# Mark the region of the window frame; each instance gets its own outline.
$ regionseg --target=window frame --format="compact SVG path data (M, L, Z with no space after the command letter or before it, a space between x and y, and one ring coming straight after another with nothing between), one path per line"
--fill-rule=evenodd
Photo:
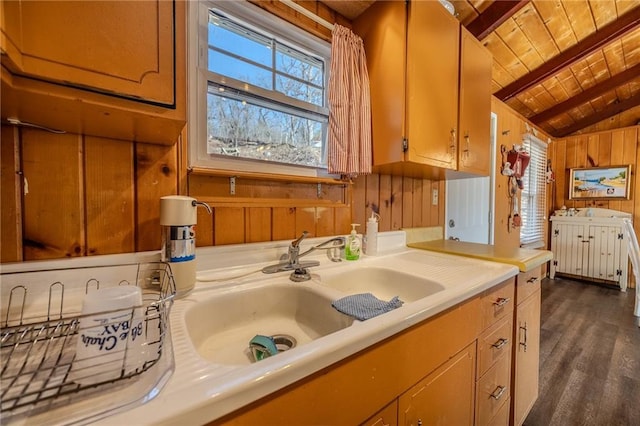
M209 9L213 8L241 19L253 30L261 32L260 28L267 28L270 33L286 45L290 44L301 50L307 55L324 58L324 67L325 105L328 98L328 84L331 48L330 44L246 1L233 1L202 0L195 2L188 2L189 23L188 28L188 73L189 77L188 90L189 95L188 110L188 169L196 168L314 177L333 177L327 173L326 167L322 168L257 160L206 153L207 127L207 98L209 87L209 77L213 76L217 79L216 83L230 86L232 90L242 89L255 96L273 99L277 102L278 96L270 92L267 97L261 88L254 86L250 87L243 82L219 75L208 70L208 33ZM289 99L286 103L302 109L312 109L312 114L324 115L328 118L328 109L326 105L314 109L307 102ZM325 137L325 151L327 142Z
M530 155L530 160L529 165L523 176L523 183L524 187L521 192L520 213L522 220L522 225L520 229L520 235L521 247L532 248L537 248L544 247L545 243L545 226L547 217L546 212L546 173L548 144L538 138L532 134L528 133L523 136L523 146ZM535 179L532 179L532 173L535 173ZM535 201L532 206L531 200Z

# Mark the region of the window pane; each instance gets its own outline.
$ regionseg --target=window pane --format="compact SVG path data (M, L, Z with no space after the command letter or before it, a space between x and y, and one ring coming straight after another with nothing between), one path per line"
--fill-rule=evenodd
M276 90L281 92L290 97L311 103L319 106L323 106L323 90L304 83L293 79L278 75L276 81Z
M241 27L221 16L211 12L208 28L209 30L209 36L208 41L209 45L263 65L272 69L272 57L271 40L252 31Z
M249 99L245 100L216 93L208 92L207 140L207 153L215 154L317 167L323 166L323 142L326 123L255 104Z
M208 67L211 71L260 87L270 90L272 89L272 73L268 70L228 56L210 49L208 61L209 61Z
M278 45L276 56L276 68L279 72L293 76L317 86L323 86L323 62L286 47Z

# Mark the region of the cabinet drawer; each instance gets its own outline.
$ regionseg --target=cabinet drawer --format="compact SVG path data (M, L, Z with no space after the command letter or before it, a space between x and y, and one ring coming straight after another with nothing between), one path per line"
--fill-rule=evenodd
M514 303L514 296L515 276L502 283L486 291L481 298L481 329L484 330L498 320L508 315L512 315Z
M516 304L520 303L540 288L540 283L542 278L541 274L542 268L538 267L526 272L522 272L517 276L516 293Z
M489 421L488 426L509 426L510 402L509 398L498 411L493 418Z
M494 366L489 369L477 382L476 409L477 426L482 426L487 425L502 408L505 403L510 397L510 382L511 358L507 356L499 358Z
M478 339L478 377L480 377L503 356L510 357L512 345L512 341L511 337L513 332L513 321L510 315L495 324L483 332Z

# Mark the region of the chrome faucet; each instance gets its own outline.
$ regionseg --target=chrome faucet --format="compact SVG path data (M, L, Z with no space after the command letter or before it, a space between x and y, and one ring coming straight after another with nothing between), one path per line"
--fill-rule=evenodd
M312 260L301 262L300 258L316 250L328 250L327 255L331 261L337 262L341 260L339 253L336 255L334 250L339 250L345 247L345 237L334 237L315 246L300 254L300 244L308 235L308 231L303 231L302 235L290 244L288 249L288 253L281 258L282 262L277 264L264 267L261 272L268 274L289 271L293 271L289 279L297 282L310 280L311 276L306 268L319 266L320 262L316 260Z

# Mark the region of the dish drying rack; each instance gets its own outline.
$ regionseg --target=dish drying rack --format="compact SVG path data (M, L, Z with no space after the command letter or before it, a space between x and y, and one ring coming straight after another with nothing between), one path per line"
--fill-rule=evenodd
M42 414L43 419L36 419L36 423L87 423L143 403L158 394L173 372L174 363L169 324L169 315L175 292L175 284L169 264L162 262L145 262L132 264L24 271L0 274L1 289L0 403L3 422ZM82 315L82 302L86 293L117 285L134 285L141 289L143 305L126 310L142 316L142 352L125 350L120 362L114 362L105 355L95 356L91 361L92 367L88 370L78 362L74 368L80 325L83 318L107 313L101 312ZM100 371L98 382L87 380L97 367Z

